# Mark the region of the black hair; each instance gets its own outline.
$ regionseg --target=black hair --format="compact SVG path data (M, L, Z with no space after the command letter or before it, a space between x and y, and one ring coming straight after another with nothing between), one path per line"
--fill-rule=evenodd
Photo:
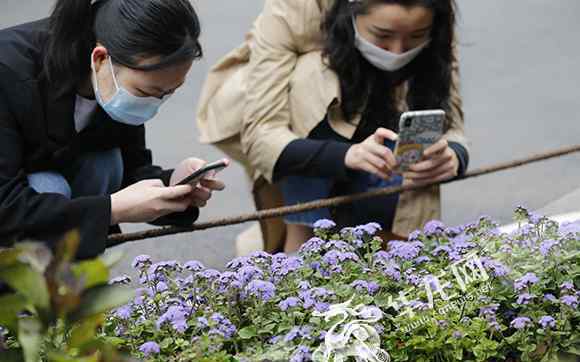
M349 121L362 112L364 124L359 127L369 129L367 133L371 133L378 127L386 127L397 131L397 120L399 116L395 103L395 87L405 81L409 81L409 89L407 101L410 108L418 110L423 109L440 108L448 111L450 94L453 54L453 49L456 19L456 5L454 0L364 0L353 2L342 0L336 0L324 18L322 28L325 38L323 55L330 68L338 74L342 96L341 109L345 118ZM434 21L431 33L431 42L416 59L397 72L385 72L371 65L362 55L355 46L355 32L353 26L353 17L366 14L375 6L383 4L397 4L405 7L420 6L430 9L434 15Z
M199 42L201 30L199 18L188 0L96 0L57 0L49 21L49 35L44 63L44 70L48 78L52 81L74 86L80 82L90 72L90 55L97 42L106 47L113 61L130 68L146 71L160 69L186 61L193 60L202 57L202 48ZM139 61L149 57L159 57L159 61L154 64L138 65Z

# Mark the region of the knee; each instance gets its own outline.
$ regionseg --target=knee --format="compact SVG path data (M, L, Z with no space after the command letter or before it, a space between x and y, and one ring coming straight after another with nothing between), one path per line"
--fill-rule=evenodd
M101 188L95 193L100 194L108 194L116 192L121 188L124 170L121 150L118 148L91 154L83 159L83 166L80 173L82 178L91 180Z
M72 195L71 187L65 177L58 173L48 171L50 172L41 172L35 173L28 175L28 180L29 184L36 192L41 193L53 193L60 194L70 199Z

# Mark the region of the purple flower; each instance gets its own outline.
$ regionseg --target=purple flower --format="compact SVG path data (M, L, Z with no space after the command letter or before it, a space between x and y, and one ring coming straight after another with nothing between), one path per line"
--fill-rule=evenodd
M302 245L299 251L301 253L307 253L309 252L314 253L318 253L322 250L326 243L325 241L317 237L310 238L307 242Z
M554 318L550 316L544 316L539 319L539 323L542 327L544 329L553 328L556 326L556 322Z
M252 295L264 301L268 301L274 298L276 289L273 283L260 280L253 280L246 286L245 291L247 294Z
M298 306L301 300L295 297L290 297L284 300L279 303L279 308L283 311L285 311L291 308Z
M519 291L530 285L532 285L538 283L539 281L538 277L533 273L527 273L522 277L516 280L514 284L515 289Z
M161 293L168 290L169 289L166 283L162 281L161 281L156 284L156 291L159 293Z
M254 266L248 265L240 268L237 272L237 280L242 284L246 284L255 279L259 279L263 278L263 274L262 270Z
M216 325L216 327L209 331L210 334L217 334L222 336L226 339L230 339L235 336L237 332L237 328L233 325L229 319L218 313L214 313L210 318Z
M420 237L422 233L421 230L416 230L412 232L411 232L408 239L410 241L417 241Z
M156 325L159 330L165 323L170 323L173 329L181 333L185 332L188 328L187 323L187 316L188 312L183 307L179 306L170 306L166 312L157 320Z
M484 267L485 268L491 270L492 275L496 277L501 277L506 276L510 272L508 268L500 262L491 258L487 257L482 257L480 259Z
M184 268L190 271L195 273L203 270L204 269L205 269L204 265L198 261L189 261L184 264Z
M257 260L269 260L272 256L266 252L264 251L255 251L250 255L250 259L254 261Z
M398 282L399 281L401 280L401 276L400 267L399 265L393 262L391 262L386 265L384 265L381 269L384 275L385 275L394 280Z
M499 307L499 304L493 304L488 306L482 307L480 309L480 315L483 316L488 316L495 315Z
M248 257L244 256L240 257L238 257L234 259L227 264L226 265L227 268L232 270L236 270L240 268L249 264L250 260Z
M575 289L575 287L573 283L569 281L565 282L560 285L560 289L564 291L574 291Z
M432 236L436 234L445 230L445 226L441 221L433 220L434 221L429 221L424 227L424 231L425 235L430 236Z
M526 317L517 317L519 318L515 318L510 324L513 328L520 330L525 328L531 325L532 324L530 318Z
M423 243L418 241L411 242L397 241L391 241L388 243L389 247L389 253L395 257L405 260L411 260L417 257L421 251L423 247Z
M530 212L528 217L531 224L536 225L540 223L543 217L543 216L538 214L534 212Z
M533 300L534 296L528 293L524 293L519 295L516 303L520 305L524 305L528 304Z
M451 248L447 245L441 245L437 247L432 251L432 255L437 256L443 252L447 253L448 255L451 251Z
M543 242L542 242L539 248L540 249L540 253L545 257L548 256L554 246L556 246L560 243L558 241L554 240L547 240Z
M324 313L328 311L330 307L329 303L323 302L316 302L314 306L314 310L317 312L322 313Z
M307 339L311 339L312 338L311 334L312 328L308 326L303 326L305 327L294 327L285 335L284 340L287 343L292 341L296 339L297 338Z
M336 227L336 225L333 221L325 219L323 219L316 221L313 225L315 229L321 229L325 230L332 229Z
M311 355L309 347L303 345L299 345L296 349L292 355L290 359L290 362L306 362L311 361L311 359L312 355Z
M553 303L557 302L557 298L552 294L549 293L544 295L544 301L548 301Z
M328 264L331 265L337 265L348 260L356 261L360 258L354 253L350 252L342 252L335 250L330 250L330 251L326 253L323 257L323 261Z
M141 352L147 357L153 354L157 354L160 352L160 348L158 344L154 342L146 342L139 347L139 351Z
M204 317L198 317L197 320L197 327L203 329L209 327L209 321Z
M124 275L117 277L110 280L109 283L111 285L125 285L130 284L132 280L131 279L128 275Z
M572 308L577 308L579 303L578 298L576 295L568 295L560 297L560 300L562 303Z
M471 237L462 234L452 239L451 244L452 249L458 252L471 249L475 247L476 247L476 243L470 242L471 238Z
M214 269L206 269L206 270L199 272L196 273L196 277L203 279L209 280L216 279L220 277L220 272Z
M149 255L140 255L136 257L135 257L132 263L132 267L135 269L141 270L142 271L149 267L152 263L151 258Z
M576 234L580 233L580 221L576 221L574 222L564 223L560 226L559 231L561 235L566 236L572 234Z
M127 305L125 305L115 310L114 315L116 317L122 320L128 320L130 319L132 314L132 310L131 306Z
M307 281L300 281L298 284L298 288L302 290L306 290L311 288L311 286L309 282Z
M364 319L375 319L379 320L383 318L383 314L381 310L377 307L373 306L367 306L362 308L359 315Z
M367 290L370 295L374 295L378 292L380 288L379 284L373 281L371 281L367 283Z
M460 339L464 336L462 332L458 331L454 331L452 335L452 337L456 339Z
M363 232L371 236L375 235L377 232L382 230L382 227L377 223L369 223L369 224L357 226L355 230L359 232Z
M291 273L299 269L303 266L303 259L298 257L284 257L284 259L278 260L280 259L275 259L272 264L271 268L273 273L278 276L286 276Z
M420 256L414 260L414 264L417 265L418 265L429 262L431 259L427 256Z

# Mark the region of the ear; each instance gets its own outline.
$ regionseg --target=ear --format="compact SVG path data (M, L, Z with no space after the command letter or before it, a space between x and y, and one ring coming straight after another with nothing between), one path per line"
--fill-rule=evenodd
M96 72L98 73L101 68L106 62L108 57L109 57L107 49L103 46L101 44L97 43L96 47L93 50L91 56L92 63L95 71Z

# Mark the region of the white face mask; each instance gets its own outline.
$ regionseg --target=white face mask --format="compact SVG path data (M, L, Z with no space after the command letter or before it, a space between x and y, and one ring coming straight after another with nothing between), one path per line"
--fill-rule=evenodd
M141 126L156 115L161 105L171 96L167 95L160 99L153 97L139 97L132 94L127 90L119 85L115 75L110 56L108 62L109 67L116 90L113 96L108 102L104 102L98 85L98 81L93 61L91 62L93 73L93 82L96 99L100 105L112 119L118 122L134 126Z
M353 18L353 25L355 32L355 45L364 57L373 65L379 69L391 72L399 70L406 66L418 56L424 48L428 46L430 42L430 39L421 45L409 51L402 54L398 54L390 52L375 45L360 35L357 28L355 20Z

